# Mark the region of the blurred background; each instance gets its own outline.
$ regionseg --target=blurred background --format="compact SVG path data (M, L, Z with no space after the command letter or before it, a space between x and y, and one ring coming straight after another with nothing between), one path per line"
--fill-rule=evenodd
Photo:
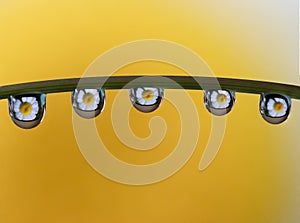
M141 186L124 185L107 179L92 169L79 151L73 131L71 98L70 93L51 94L47 96L47 112L42 124L31 130L23 130L14 125L10 119L6 100L0 101L0 134L0 222L8 222L137 222L268 222L297 223L300 218L300 151L299 145L300 101L292 100L292 111L288 120L281 125L270 125L263 120L258 109L259 95L238 94L235 106L228 116L225 136L217 157L207 169L199 171L198 166L209 137L211 125L211 116L203 106L203 91L189 91L196 105L201 125L197 148L186 165L170 178L154 184ZM271 81L299 85L299 29L298 1L293 0L283 1L218 0L204 1L87 1L8 1L0 0L0 85L81 76L92 61L107 50L130 41L145 39L158 39L176 42L194 51L206 61L216 76ZM133 132L140 137L147 137L150 133L148 122L154 116L162 116L168 127L166 136L160 145L149 151L137 151L127 147L117 137L112 127L110 111L117 91L106 91L107 103L103 112L96 120L99 135L112 154L124 161L135 164L149 164L162 159L171 153L180 136L180 122L178 113L172 104L165 101L155 113L144 114L131 109L129 119ZM168 64L147 61L131 64L119 69L116 74L183 74L183 70Z

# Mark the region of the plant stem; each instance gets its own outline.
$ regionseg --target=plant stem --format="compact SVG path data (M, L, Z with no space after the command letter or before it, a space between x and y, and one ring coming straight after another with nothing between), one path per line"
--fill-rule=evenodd
M100 76L98 77L90 77L78 78L62 79L33 82L2 86L0 88L0 99L8 98L11 95L23 94L37 92L49 94L50 93L68 92L72 91L76 88L94 88L115 89L126 89L145 86L152 87L160 87L166 89L178 89L195 90L222 89L232 90L238 92L254 94L258 94L271 92L285 95L295 99L300 99L300 86L291 85L278 83L243 79L206 77L198 76Z

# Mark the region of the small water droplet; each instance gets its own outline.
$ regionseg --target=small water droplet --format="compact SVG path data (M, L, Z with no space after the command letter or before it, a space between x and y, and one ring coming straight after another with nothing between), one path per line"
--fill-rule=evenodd
M268 123L273 124L279 124L285 121L288 117L290 113L291 107L291 101L289 97L287 96L275 93L262 93L260 99L260 112L262 116Z
M105 93L104 89L75 89L72 94L72 105L74 110L77 114L83 118L84 118L88 119L97 117L102 111L105 105Z
M226 114L229 113L234 105L235 101L235 92L228 90L205 90L204 93L204 103L208 111L213 114L217 116L221 116Z
M41 123L44 117L46 105L46 96L45 94L37 93L31 93L27 94L24 94L12 96L8 97L9 113L11 118L14 123L18 126L24 129L30 129L34 127L35 127Z
M164 89L160 88L150 87L140 87L136 88L133 88L129 89L129 92L130 100L134 107L138 110L142 112L147 113L151 112L157 109L160 105L164 96Z

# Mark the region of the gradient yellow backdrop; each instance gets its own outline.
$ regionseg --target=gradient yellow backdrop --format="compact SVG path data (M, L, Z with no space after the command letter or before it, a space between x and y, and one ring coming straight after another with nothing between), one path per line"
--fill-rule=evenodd
M260 116L258 108L259 95L237 94L237 102L228 117L225 137L219 154L210 167L201 172L197 168L210 133L211 117L203 105L203 92L189 92L197 106L201 127L198 145L191 159L179 172L162 182L145 186L133 186L120 184L106 179L91 168L78 149L73 131L70 93L53 94L47 96L47 111L43 123L35 129L25 130L17 128L10 120L6 100L0 101L0 222L158 222L270 222L296 223L300 218L300 186L299 145L300 101L293 100L292 112L287 122L277 126L268 125ZM193 50L205 60L217 76L266 80L299 85L298 62L298 1L236 1L232 0L218 1L73 1L6 1L0 0L0 85L41 80L81 76L89 64L98 56L113 47L131 41L150 38L173 41ZM110 150L115 156L130 163L143 164L155 162L167 156L177 142L180 132L180 121L177 113L170 103L164 102L158 111L152 114L142 114L132 110L129 117L132 129L140 138L149 135L148 121L154 115L162 115L169 127L166 137L160 146L150 151L140 152L132 150L121 143L113 132L110 117L111 106L117 91L107 91L107 103L103 113L96 120L99 133ZM126 66L118 71L119 74L158 73L183 73L177 67L157 62L141 62Z

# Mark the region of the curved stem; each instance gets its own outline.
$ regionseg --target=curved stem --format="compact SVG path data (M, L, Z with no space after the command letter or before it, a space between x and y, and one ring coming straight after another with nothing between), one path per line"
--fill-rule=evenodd
M244 93L258 94L271 92L276 93L283 94L295 99L300 99L300 86L290 85L278 83L252 80L227 78L223 78L192 76L108 76L110 77L103 76L98 77L92 77L78 78L62 79L33 82L2 86L0 88L0 99L4 99L12 95L22 94L36 92L46 93L46 94L72 91L76 88L97 88L102 87L106 89L126 89L143 86L154 87L160 87L166 89L177 89L198 90L219 89L219 88L231 90Z

